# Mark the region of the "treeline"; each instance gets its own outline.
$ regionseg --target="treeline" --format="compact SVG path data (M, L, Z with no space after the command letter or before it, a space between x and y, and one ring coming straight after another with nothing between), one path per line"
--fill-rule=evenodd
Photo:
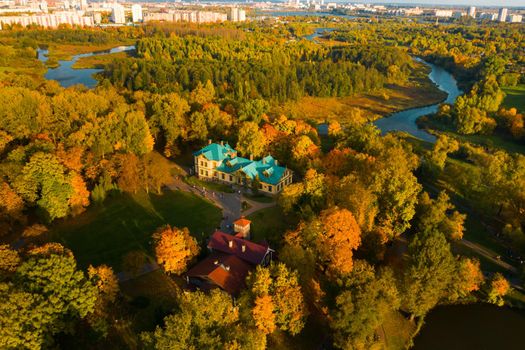
M325 48L305 41L289 42L258 33L247 33L243 40L235 40L230 38L186 35L182 37L172 35L168 38L157 37L141 39L137 44L137 53L139 58L124 59L116 61L108 67L105 75L114 85L132 90L145 90L155 92L185 92L194 88L198 82L204 83L209 79L213 84L219 97L240 100L248 98L262 98L281 102L306 96L346 96L358 93L365 93L380 89L387 83L405 83L410 73L411 59L404 50L388 47L341 47Z

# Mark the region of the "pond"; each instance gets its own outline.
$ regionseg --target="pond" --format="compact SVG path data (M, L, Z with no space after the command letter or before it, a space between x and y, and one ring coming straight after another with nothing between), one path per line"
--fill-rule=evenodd
M82 84L89 88L93 88L97 85L98 81L94 78L94 74L104 71L101 69L76 69L72 67L80 58L98 55L115 53L134 50L136 46L120 46L108 50L92 52L73 56L71 60L58 60L58 67L54 68L49 68L44 77L49 80L55 80L59 82L62 87L67 87L78 84ZM38 49L38 59L45 63L48 59L48 50L42 49Z
M487 304L472 304L468 305L440 306L435 309L426 317L425 324L414 341L414 350L440 350L445 349L450 350L517 349L525 347L522 333L525 329L525 312L521 310Z

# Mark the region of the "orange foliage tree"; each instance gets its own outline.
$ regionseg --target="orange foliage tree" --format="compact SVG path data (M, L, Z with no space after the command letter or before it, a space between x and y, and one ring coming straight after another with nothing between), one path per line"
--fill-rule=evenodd
M330 272L336 275L343 275L351 272L353 266L352 257L352 251L358 248L361 243L361 231L358 224L353 215L349 210L336 207L323 211L320 216L322 231L317 238L317 245L319 252L320 258L328 268Z
M171 273L180 274L186 270L188 262L199 253L200 249L195 239L190 236L190 232L187 228L179 229L177 227L172 228L168 225L157 230L157 231L153 236L155 243L155 250L157 261L164 269L166 272Z
M501 273L496 273L493 277L489 287L488 296L488 301L499 306L504 306L504 301L503 297L510 291L510 284Z

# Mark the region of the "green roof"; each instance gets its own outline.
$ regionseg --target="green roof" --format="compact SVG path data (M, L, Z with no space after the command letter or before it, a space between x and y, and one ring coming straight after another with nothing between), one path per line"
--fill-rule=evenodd
M212 143L198 151L194 153L194 156L204 155L208 160L217 161L221 161L225 159L233 153L237 152L228 144L222 144Z

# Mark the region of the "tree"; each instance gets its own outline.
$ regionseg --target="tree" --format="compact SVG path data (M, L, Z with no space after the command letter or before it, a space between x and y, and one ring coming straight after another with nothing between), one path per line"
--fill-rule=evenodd
M499 273L495 273L490 283L488 293L488 301L499 306L504 306L504 301L503 297L510 291L510 285L503 275Z
M336 207L324 211L320 213L321 228L322 232L317 236L316 245L322 265L327 267L330 272L335 276L339 276L347 274L351 272L353 267L352 256L352 251L358 248L361 242L361 231L352 213L346 209L340 209Z
M249 348L256 350L263 350L266 345L266 339L263 334L251 328L240 325L238 312L237 308L232 306L231 299L227 294L216 289L206 294L200 291L183 293L180 297L178 311L172 315L165 317L163 327L157 327L153 333L147 333L142 336L145 345L158 350L217 349Z
M90 194L84 181L81 175L77 173L70 173L70 182L72 189L72 194L70 198L68 203L71 211L73 215L77 215L83 212L87 206L89 206L90 202L89 200Z
M260 124L264 116L267 112L269 108L269 104L266 100L262 99L255 99L251 100L248 100L242 103L239 109L238 116L238 121L250 121L255 123L258 125Z
M276 328L275 321L275 316L274 311L275 307L271 295L262 295L255 298L254 306L252 312L256 327L264 333L267 334L273 333Z
M159 229L154 233L153 238L155 242L155 250L157 261L164 269L167 273L181 274L186 270L188 262L198 254L200 249L194 237L191 237L188 228L179 229L177 228L172 228L168 225Z
M411 317L422 317L441 300L445 296L452 279L455 272L455 261L451 253L449 245L444 235L440 232L435 230L424 232L421 231L417 233L409 245L409 259L407 268L404 275L403 305L406 310L411 313Z
M399 307L400 302L395 280L392 271L385 269L376 272L374 267L362 260L357 260L355 264L353 271L344 278L341 292L336 298L336 308L331 311L330 327L334 330L334 346L343 349L371 349L377 341L374 335L376 330L384 321L386 315Z
M143 157L141 161L141 169L142 173L141 173L143 184L143 188L149 193L150 189L155 189L157 193L161 193L162 186L166 185L172 182L173 178L171 174L169 162L159 154L155 152L150 152Z
M304 185L301 183L294 183L284 187L284 188L279 195L278 201L279 205L285 213L290 213L295 207L299 202L304 192Z
M266 268L259 266L247 279L247 289L244 293L241 299L247 300L251 308L251 316L257 328L266 333L272 333L277 327L281 330L286 331L292 335L298 334L304 326L304 319L306 316L306 310L301 289L298 282L297 272L289 270L283 263L278 263Z
M445 234L448 239L455 240L459 240L463 237L466 215L452 210L454 209L454 205L450 203L447 193L442 190L436 199L431 199L427 192L422 192L419 198L416 214L416 219L417 228L422 231L426 231L436 229Z
M104 265L94 267L90 265L88 269L88 275L90 279L97 288L97 298L94 309L94 312L88 316L88 320L94 329L107 336L109 324L108 320L111 316L111 308L114 303L119 292L119 287L118 280L111 267Z
M445 165L446 160L449 153L456 152L459 148L459 143L454 139L449 138L445 135L440 135L437 140L430 155L430 160L438 169L443 170Z
M17 251L12 249L8 245L2 244L4 245L0 245L0 280L2 280L2 275L7 274L14 273L19 265L21 260L19 255Z
M195 89L191 91L190 96L190 103L193 104L204 105L213 101L215 97L215 89L211 81L207 80L205 86L199 81Z
M259 157L263 155L266 147L266 144L263 133L260 131L256 123L252 122L245 122L240 125L239 129L238 138L238 142L236 148L239 152L245 156Z
M71 252L58 244L50 244L30 250L26 259L20 264L15 273L7 282L0 282L0 348L27 348L38 349L44 347L49 347L53 335L74 329L74 324L77 319L84 318L93 312L97 296L95 287L85 276L83 272L77 269L75 260Z
M459 299L464 298L470 294L471 292L479 290L481 285L484 281L484 277L480 267L479 260L462 257L457 263L456 271L453 276L452 283L449 293L449 298L451 301L455 301Z
M69 178L66 174L64 168L53 155L40 152L33 154L30 160L23 168L21 174L17 178L14 185L16 191L27 201L31 203L35 203L44 210L50 220L63 217L67 215L69 210L69 201L74 192L74 190Z

